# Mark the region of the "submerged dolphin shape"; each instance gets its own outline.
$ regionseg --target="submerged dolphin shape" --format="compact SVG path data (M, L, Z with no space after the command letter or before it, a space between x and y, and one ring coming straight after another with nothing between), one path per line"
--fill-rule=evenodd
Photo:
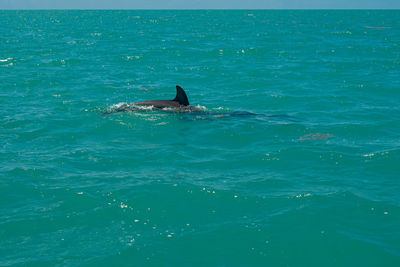
M153 107L157 109L173 108L174 109L181 112L189 112L196 111L195 107L189 105L189 101L185 92L179 85L176 85L176 91L177 89L176 97L172 100L154 100L138 102L131 103L123 105L114 110L104 112L103 115L120 112L129 111L135 110L135 105L137 111L137 106L146 106Z

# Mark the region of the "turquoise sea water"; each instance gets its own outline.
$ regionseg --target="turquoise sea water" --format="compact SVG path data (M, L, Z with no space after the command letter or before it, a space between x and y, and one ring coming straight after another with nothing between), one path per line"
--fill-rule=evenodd
M400 266L400 11L171 11L0 11L0 266ZM203 109L205 114L191 114L157 111L142 111L101 116L102 111L111 110L122 103L154 99L173 99L176 83L186 89L190 103ZM234 116L219 116L223 113L234 113Z

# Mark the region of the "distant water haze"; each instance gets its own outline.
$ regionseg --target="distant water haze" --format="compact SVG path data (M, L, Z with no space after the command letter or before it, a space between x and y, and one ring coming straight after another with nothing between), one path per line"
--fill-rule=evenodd
M210 0L142 0L138 1L122 0L71 0L67 1L59 0L0 0L0 9L400 9L400 2L396 0L383 0L379 1L367 0L285 0L251 0L247 1L233 0L218 0L214 1Z

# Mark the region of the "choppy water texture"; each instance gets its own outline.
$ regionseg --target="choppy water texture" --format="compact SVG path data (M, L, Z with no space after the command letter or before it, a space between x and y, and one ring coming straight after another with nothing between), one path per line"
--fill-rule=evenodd
M0 11L0 266L307 266L400 266L400 109L400 11L169 11ZM122 103L153 99L173 99L176 83L185 88L191 103L207 110L204 114L145 111L99 115Z

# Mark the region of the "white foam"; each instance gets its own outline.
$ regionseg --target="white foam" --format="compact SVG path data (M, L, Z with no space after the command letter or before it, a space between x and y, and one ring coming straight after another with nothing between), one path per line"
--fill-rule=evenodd
M213 110L225 110L229 111L230 109L229 108L221 107L216 107L218 108L213 108Z
M128 106L133 107L139 109L137 110L150 111L154 109L154 106L150 105L137 105L131 104Z
M198 104L198 105L195 106L195 108L203 111L207 111L208 109L204 106Z
M8 58L4 59L0 59L0 62L6 62L13 59L14 58Z
M115 104L109 107L112 109L116 109L122 107L123 105L127 105L127 103L125 102L122 102Z
M166 108L162 108L162 110L167 111L175 111L178 109L170 107L164 107Z
M363 157L372 157L376 155L374 153L370 153L368 154L364 154Z
M125 108L129 111L149 111L158 110L152 105L136 105L133 103L122 102L115 104L111 105L108 109L111 110L115 110L121 108ZM183 108L181 109L173 107L166 107L161 109L165 111L178 112L186 111L187 110ZM194 105L195 111L201 111L205 112L210 111L204 106L200 105L196 105L195 107ZM189 109L188 111L193 111Z

